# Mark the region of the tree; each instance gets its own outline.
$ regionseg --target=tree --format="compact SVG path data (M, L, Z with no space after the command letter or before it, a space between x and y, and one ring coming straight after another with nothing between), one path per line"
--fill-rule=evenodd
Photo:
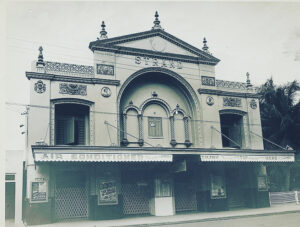
M296 80L290 83L288 83L282 86L275 86L271 77L265 84L260 87L259 92L261 96L260 103L260 110L262 125L263 134L264 138L268 139L273 142L283 147L289 146L296 150L300 148L300 93L297 97L297 91L300 91L300 87L298 82ZM265 141L265 149L280 149L270 143Z
M261 96L260 101L260 110L262 125L263 137L285 148L288 146L299 152L300 146L300 99L297 93L300 90L299 83L295 81L286 84L282 86L275 86L271 77L265 84L260 87L259 92ZM270 183L270 191L290 191L290 165L284 165L268 166L268 172ZM265 149L280 149L280 148L264 140L264 145Z

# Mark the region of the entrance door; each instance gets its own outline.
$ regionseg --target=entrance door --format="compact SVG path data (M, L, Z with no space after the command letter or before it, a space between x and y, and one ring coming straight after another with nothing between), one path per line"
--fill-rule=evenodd
M15 217L15 182L6 182L5 185L5 219L14 219Z
M184 174L181 175L180 173L175 176L174 188L175 200L175 208L176 212L189 211L193 211L197 210L197 204L196 193L194 185L192 185L192 181L189 180L189 177L192 177Z
M226 181L227 187L228 201L228 205L229 209L233 209L244 208L245 206L245 197L244 193L245 193L242 182L243 182L242 179L243 175L241 170L233 168L235 169L230 169L228 170L226 175L227 177Z
M84 218L88 218L88 193L86 181L86 177L84 172L74 171L62 171L56 175L55 201L55 216L57 220L63 219Z

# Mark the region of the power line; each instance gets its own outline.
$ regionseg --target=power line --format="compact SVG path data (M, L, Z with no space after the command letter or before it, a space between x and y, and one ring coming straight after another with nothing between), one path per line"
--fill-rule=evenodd
M6 102L6 105L14 105L28 107L50 109L50 106L34 105L25 104L17 103L10 103ZM195 119L190 118L189 121L199 122L203 122L212 124L220 124L220 121L205 120ZM94 111L90 110L91 113L102 114L112 115L116 115L123 116L123 114L121 113L108 112L100 111ZM261 124L247 123L242 123L245 125L261 126ZM137 117L137 114L127 114L127 116L130 116ZM162 119L170 121L168 120L171 120L167 117L161 117ZM143 117L153 117L153 115L143 115ZM183 120L181 119L173 119L176 120Z

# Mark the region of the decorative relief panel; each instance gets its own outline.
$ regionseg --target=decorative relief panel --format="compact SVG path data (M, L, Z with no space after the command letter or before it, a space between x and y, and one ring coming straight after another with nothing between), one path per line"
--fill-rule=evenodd
M113 77L114 73L114 66L110 65L102 64L97 64L97 74L106 75L112 75Z
M72 84L64 83L60 83L59 88L59 93L62 94L79 95L86 96L87 94L87 86L85 85Z
M215 79L214 77L202 76L201 75L201 79L202 85L211 86L215 86Z
M256 109L257 108L257 104L255 100L253 98L250 102L250 106L252 109Z
M228 97L223 97L223 105L226 106L235 107L239 107L243 106L241 104L241 100L240 98Z
M40 93L40 94L45 92L46 90L46 85L40 80L36 82L34 86L34 90L38 93Z

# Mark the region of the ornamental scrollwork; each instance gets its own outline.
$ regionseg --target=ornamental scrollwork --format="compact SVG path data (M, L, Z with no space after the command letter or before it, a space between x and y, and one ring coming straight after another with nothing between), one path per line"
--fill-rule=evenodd
M87 95L87 86L85 85L72 84L64 83L60 83L59 88L59 93L62 94L78 95L85 96Z
M201 75L201 79L202 85L211 86L215 86L215 79L214 77L202 76Z
M223 97L223 106L237 107L241 107L242 106L241 101L241 99L240 98L228 97Z
M64 63L54 62L45 61L45 71L48 72L61 72L70 73L89 74L94 74L94 70L93 66L80 65Z
M34 86L34 90L38 93L40 94L45 92L46 90L46 84L45 84L40 80L36 82Z
M97 74L106 75L112 75L113 77L114 73L114 66L110 65L101 64L97 64Z

